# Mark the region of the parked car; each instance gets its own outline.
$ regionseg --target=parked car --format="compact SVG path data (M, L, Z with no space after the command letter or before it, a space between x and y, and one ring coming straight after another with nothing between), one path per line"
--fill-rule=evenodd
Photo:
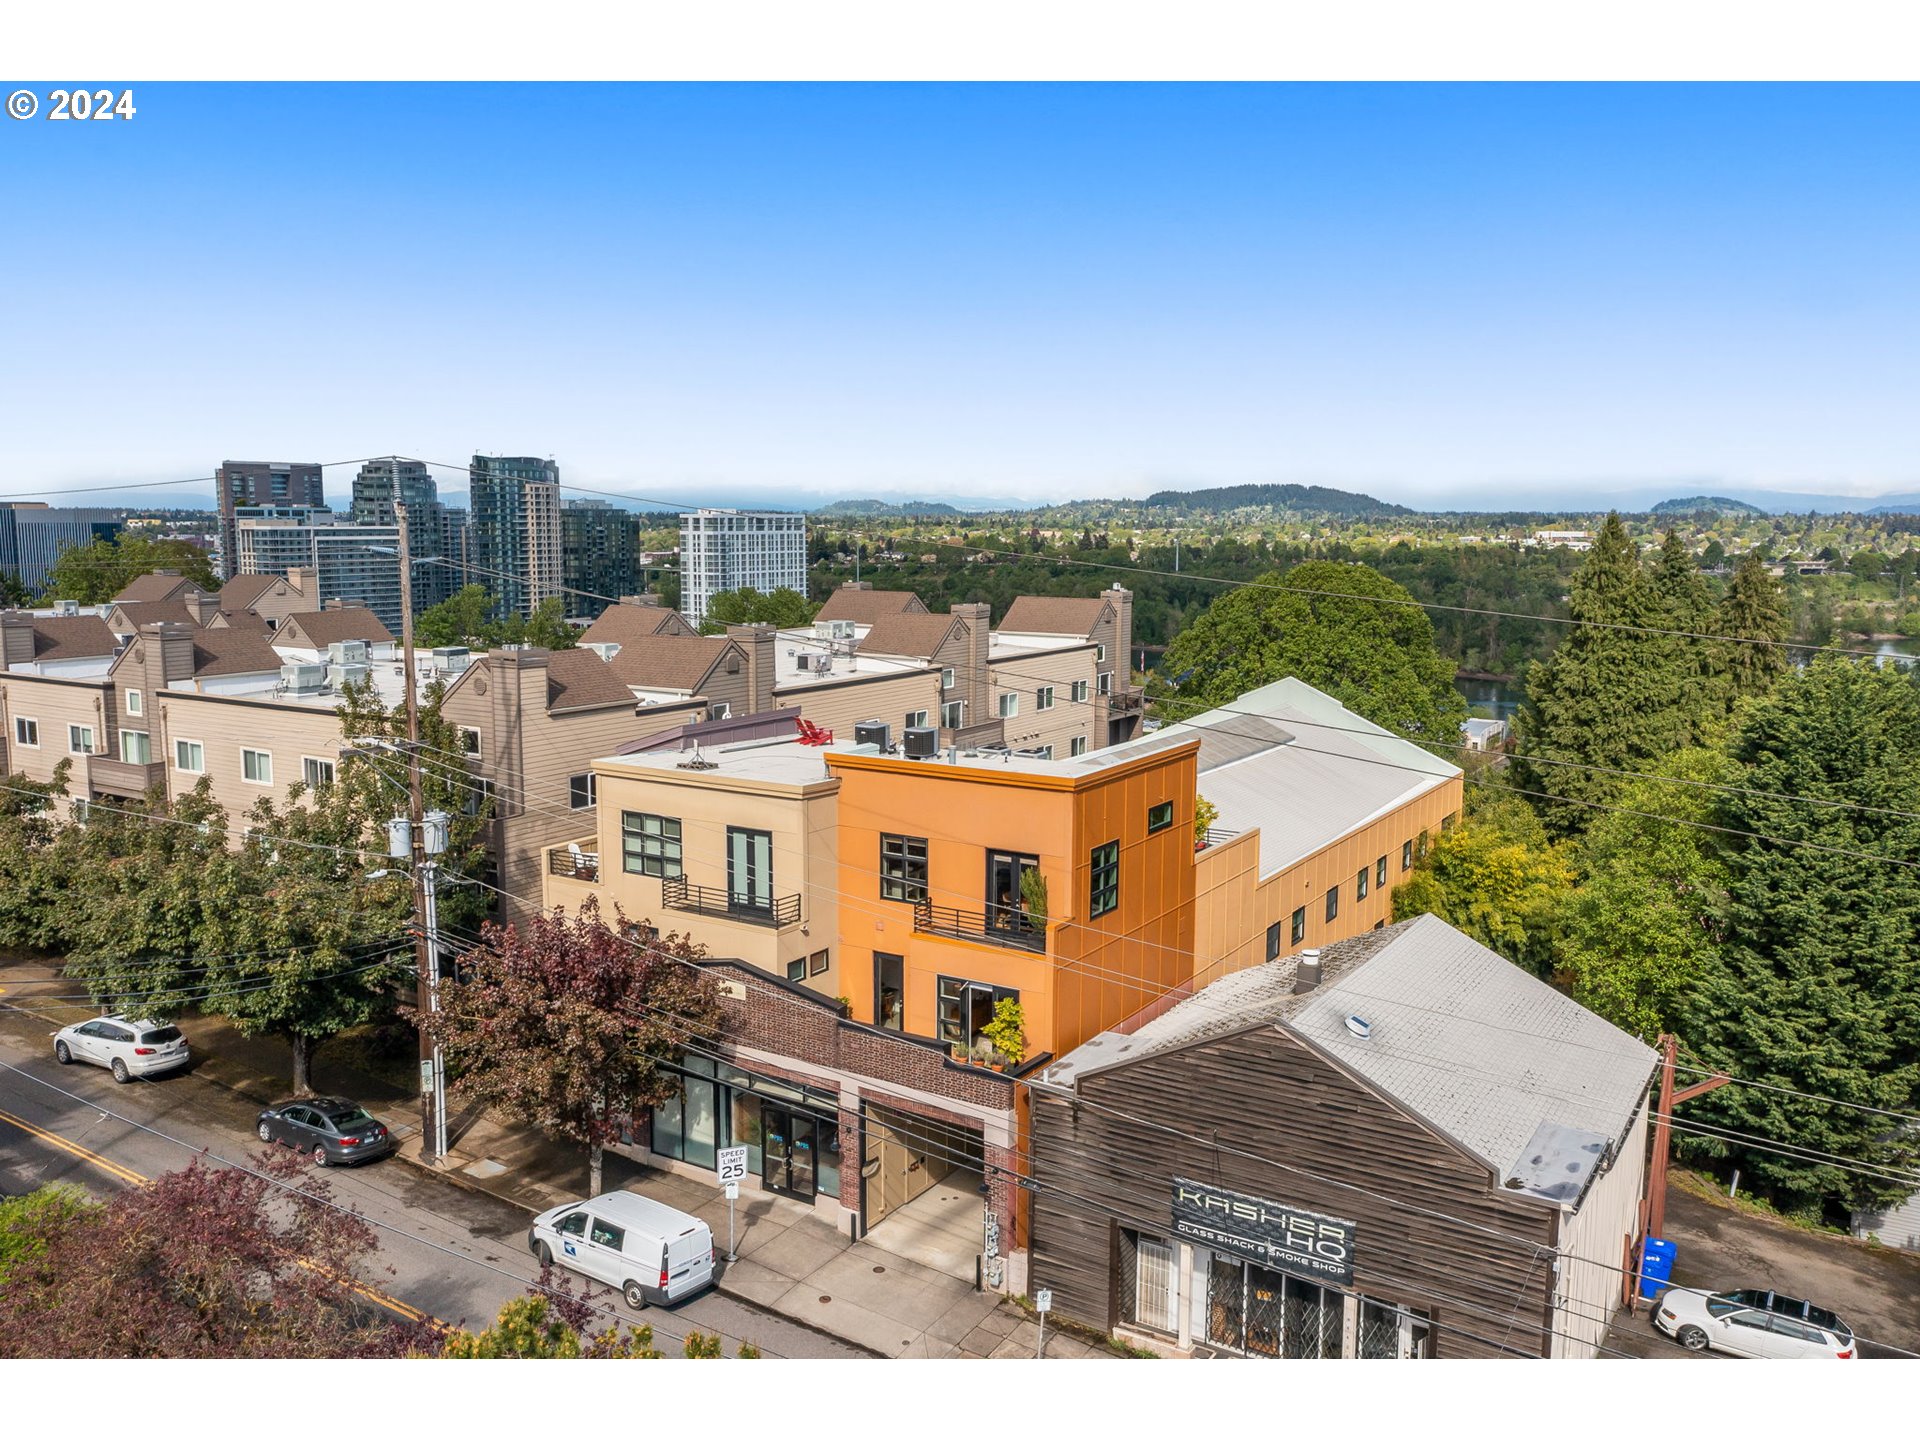
M155 1020L116 1015L65 1027L54 1033L54 1058L63 1065L81 1061L107 1067L120 1084L189 1064L191 1055L188 1041L176 1026Z
M1694 1352L1711 1349L1754 1358L1856 1358L1855 1334L1835 1313L1805 1301L1762 1289L1712 1293L1669 1288L1658 1301L1654 1321L1656 1327Z
M288 1101L261 1111L255 1130L262 1142L287 1144L310 1155L316 1165L359 1163L390 1152L396 1145L388 1129L354 1101L338 1097L308 1097Z
M661 1203L626 1191L615 1191L589 1201L558 1206L535 1217L529 1229L529 1248L543 1264L557 1264L620 1290L632 1308L677 1302L714 1283L713 1236L706 1222Z

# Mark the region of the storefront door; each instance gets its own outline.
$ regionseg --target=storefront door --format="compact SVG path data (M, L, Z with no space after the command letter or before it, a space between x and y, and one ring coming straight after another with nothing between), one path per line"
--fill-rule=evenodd
M763 1155L762 1179L766 1189L811 1203L815 1195L817 1175L816 1122L812 1117L763 1102L761 1107Z

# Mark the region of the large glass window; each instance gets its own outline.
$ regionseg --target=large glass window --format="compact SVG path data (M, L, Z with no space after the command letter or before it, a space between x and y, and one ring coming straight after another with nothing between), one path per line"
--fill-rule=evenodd
M124 730L120 732L121 759L124 763L144 765L151 763L151 750L150 737L147 732Z
M885 899L912 902L927 899L928 877L927 839L883 833L880 840L881 895Z
M1344 1293L1215 1253L1206 1272L1207 1300L1207 1338L1210 1343L1251 1355L1278 1358L1332 1359L1342 1357Z
M901 955L875 952L875 1024L882 1028L899 1031L903 1029L904 1013L904 960Z
M1116 840L1095 847L1091 853L1090 894L1089 915L1097 917L1118 908L1120 843Z
M622 812L623 868L627 872L677 879L682 873L682 842L680 819L638 812Z
M1002 999L1018 999L1018 990L945 976L938 978L937 988L939 1040L971 1049L981 1042L985 1027L992 1021L995 1005Z

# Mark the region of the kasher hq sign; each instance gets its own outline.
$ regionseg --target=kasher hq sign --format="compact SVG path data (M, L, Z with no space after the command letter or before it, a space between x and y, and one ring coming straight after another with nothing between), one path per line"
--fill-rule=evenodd
M1349 1286L1353 1279L1354 1222L1325 1216L1178 1177L1173 1184L1173 1221L1176 1234L1216 1249L1234 1252L1281 1271L1326 1284Z

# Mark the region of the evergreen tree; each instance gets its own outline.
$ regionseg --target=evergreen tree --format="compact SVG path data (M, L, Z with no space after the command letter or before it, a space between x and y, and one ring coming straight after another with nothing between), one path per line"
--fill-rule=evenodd
M1527 700L1517 725L1520 741L1515 770L1521 787L1543 797L1536 801L1551 832L1561 836L1577 835L1617 797L1626 780L1604 769L1633 770L1686 744L1691 725L1672 637L1648 632L1670 628L1660 597L1644 573L1635 544L1617 513L1609 515L1570 589L1570 610L1576 623L1547 660L1533 663L1526 677Z
M1783 642L1790 633L1784 587L1770 575L1759 553L1751 550L1740 558L1719 608L1716 631L1727 638L1719 666L1726 678L1724 697L1729 706L1744 697L1763 694L1790 668Z
M1715 823L1769 838L1740 841L1729 851L1725 940L1711 954L1684 1032L1702 1063L1782 1090L1733 1083L1689 1103L1688 1117L1756 1136L1768 1145L1827 1151L1858 1170L1741 1146L1695 1139L1689 1146L1723 1155L1786 1208L1833 1217L1901 1198L1915 1187L1863 1171L1915 1167L1916 1132L1884 1116L1782 1093L1786 1089L1892 1111L1920 1110L1920 819L1911 818L1920 789L1920 690L1905 675L1864 662L1823 659L1788 675L1746 713L1731 750L1744 789L1720 796Z
M1668 530L1648 578L1661 616L1659 628L1682 633L1666 636L1669 661L1680 681L1675 718L1674 749L1699 742L1708 726L1724 712L1723 647L1704 637L1712 633L1716 617L1714 602L1694 560L1676 531Z

